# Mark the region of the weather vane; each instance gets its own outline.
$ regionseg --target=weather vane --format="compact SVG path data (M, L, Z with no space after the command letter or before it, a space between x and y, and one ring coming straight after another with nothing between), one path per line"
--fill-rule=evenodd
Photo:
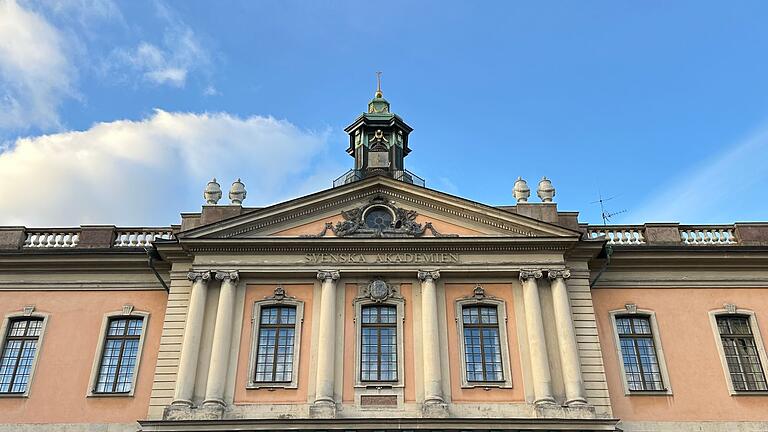
M377 71L376 73L377 77L377 96L381 97L382 93L381 88L381 77L382 73L381 71Z

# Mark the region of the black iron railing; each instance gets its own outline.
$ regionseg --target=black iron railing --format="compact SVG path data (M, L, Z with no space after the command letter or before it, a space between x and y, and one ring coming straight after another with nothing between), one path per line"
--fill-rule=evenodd
M361 180L366 177L362 171L351 169L340 176L333 181L333 187L337 187L346 184ZM425 180L413 173L407 170L403 170L401 171L395 171L392 177L397 180L423 187L425 187Z

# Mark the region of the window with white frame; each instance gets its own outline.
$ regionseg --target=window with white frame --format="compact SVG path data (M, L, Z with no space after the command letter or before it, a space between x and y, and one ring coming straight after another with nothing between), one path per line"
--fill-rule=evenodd
M745 392L768 391L761 353L765 356L764 350L760 341L755 337L756 323L753 315L734 313L716 314L715 319L720 343L721 355L727 368L727 375L730 381L730 385L733 392Z
M498 387L507 388L512 387L506 324L507 324L506 305L503 300L487 295L484 288L479 285L474 288L472 295L456 300L456 318L460 349L460 357L462 387Z
M111 312L104 315L94 363L91 374L91 386L87 396L132 396L134 393L149 316L146 312L134 311L133 305L125 305L121 311Z
M613 311L610 313L624 387L626 395L635 394L671 394L671 388L664 358L655 312L647 310L640 310L633 304L627 304L624 310Z
M282 286L277 286L273 295L262 300L254 303L252 322L253 335L249 366L249 380L246 388L298 388L298 365L300 351L301 329L303 318L303 302L297 300L293 297L287 296L285 290Z
M6 327L5 336L2 347L2 355L0 359L0 394L14 394L23 395L28 391L34 363L36 357L43 328L44 318L36 316L23 316L6 319Z

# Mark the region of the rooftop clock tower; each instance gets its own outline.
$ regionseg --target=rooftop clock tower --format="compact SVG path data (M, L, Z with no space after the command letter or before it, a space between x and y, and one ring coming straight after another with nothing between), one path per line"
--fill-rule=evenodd
M377 75L378 86L373 99L369 102L367 112L363 113L349 126L345 130L349 135L349 145L347 153L355 158L355 167L334 182L335 186L352 182L376 175L383 175L410 183L423 184L423 180L406 170L404 164L404 159L410 152L408 145L408 136L413 129L404 122L402 118L390 111L390 104L383 96L379 71Z

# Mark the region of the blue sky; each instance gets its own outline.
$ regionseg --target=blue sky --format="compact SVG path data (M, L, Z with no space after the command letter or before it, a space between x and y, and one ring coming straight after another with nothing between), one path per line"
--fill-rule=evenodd
M613 222L678 221L685 223L725 223L768 219L768 25L768 3L761 1L719 2L696 1L482 2L325 2L257 1L239 2L74 0L61 2L0 0L0 185L0 223L32 226L95 223L150 225L178 223L180 211L199 211L204 184L215 175L225 190L237 176L249 190L245 205L264 205L325 188L352 164L342 129L363 111L375 88L375 71L383 71L383 91L395 111L414 127L407 167L426 179L429 187L489 204L512 204L511 187L519 175L533 188L543 175L553 179L560 210L580 210L582 222L600 223L598 193L610 198L610 211L628 209Z

